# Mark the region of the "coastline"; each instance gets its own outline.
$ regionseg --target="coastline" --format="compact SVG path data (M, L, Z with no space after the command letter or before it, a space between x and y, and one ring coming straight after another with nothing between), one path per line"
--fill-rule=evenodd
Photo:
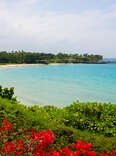
M35 66L39 66L52 65L60 65L67 64L67 63L51 63L49 64L10 64L0 65L0 68L5 68L18 67L22 67ZM68 64L72 64L73 63L69 63Z
M84 63L50 63L48 64L5 64L1 65L3 64L0 65L0 70L1 68L5 68L18 67L22 67L35 66L39 66L52 65L59 65L72 64L86 64ZM107 62L103 63L96 63L97 64L116 64L116 63L110 63ZM90 62L89 64L91 64ZM87 64L88 64L88 63L87 62ZM95 64L95 63L94 63L94 64Z
M42 66L46 64L7 64L5 65L0 65L0 68L7 68L16 67L20 67L33 66Z

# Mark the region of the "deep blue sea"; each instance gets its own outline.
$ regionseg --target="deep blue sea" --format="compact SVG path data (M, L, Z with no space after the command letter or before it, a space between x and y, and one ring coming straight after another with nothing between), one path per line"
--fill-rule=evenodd
M73 64L69 65L52 65L40 66L20 67L4 68L0 68L0 84L5 87L10 87L14 86L15 88L15 94L21 102L21 103L29 105L52 105L56 106L61 107L71 104L72 102L77 100L81 101L92 102L90 101L104 102L108 103L109 102L116 104L116 64L74 64L76 65Z

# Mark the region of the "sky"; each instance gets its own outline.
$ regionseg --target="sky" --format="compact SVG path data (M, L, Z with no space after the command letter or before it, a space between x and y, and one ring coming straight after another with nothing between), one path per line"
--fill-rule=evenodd
M60 52L69 53L78 53L82 54L84 53L95 54L99 54L105 57L116 58L116 0L0 0L0 51L7 50L7 51L18 50L31 51L35 52L56 53Z

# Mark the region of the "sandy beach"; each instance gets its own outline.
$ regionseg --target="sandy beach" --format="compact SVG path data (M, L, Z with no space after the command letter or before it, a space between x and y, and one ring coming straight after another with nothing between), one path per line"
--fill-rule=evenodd
M0 68L5 68L18 67L25 67L28 66L26 67L31 66L37 66L50 65L60 65L67 64L65 63L51 63L49 64L12 64L0 65ZM66 63L68 64L72 64L73 63Z
M0 65L0 68L7 68L16 67L20 67L33 66L42 66L46 64L7 64L5 65Z

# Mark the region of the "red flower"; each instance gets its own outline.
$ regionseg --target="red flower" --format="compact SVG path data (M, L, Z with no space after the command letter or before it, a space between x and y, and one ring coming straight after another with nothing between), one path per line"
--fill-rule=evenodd
M24 128L24 132L27 132L28 131L27 127L25 130Z
M46 145L54 144L53 143L54 137L51 131L49 130L42 132L34 133L35 129L36 128L31 128L30 131L32 132L30 137L28 134L28 138L31 142L26 145L27 144L23 144L23 140L22 139L18 139L16 142L12 142L6 141L4 142L0 151L1 154L7 152L8 155L17 155L22 156L24 152L28 154L28 152L31 153L35 154L35 156L97 156L96 152L91 150L92 148L92 144L87 142L84 145L84 142L80 140L78 140L76 144L72 145L70 144L67 148L63 148L57 152L54 148L49 148L51 147ZM12 128L12 127L8 122L7 120L4 120L3 125L0 129L1 130L8 130ZM102 152L100 156L116 156L116 148L113 152L108 154L103 153ZM2 138L6 140L7 134L9 134L3 131L2 134ZM26 132L29 130L25 129L24 128L24 132ZM12 133L14 131L12 130L8 131Z
M20 144L22 144L24 142L20 139L19 139L16 141Z
M30 130L28 131L34 132L35 130L35 128L30 128Z
M3 130L7 130L12 129L12 127L7 120L4 120L3 123L3 125L0 129Z

